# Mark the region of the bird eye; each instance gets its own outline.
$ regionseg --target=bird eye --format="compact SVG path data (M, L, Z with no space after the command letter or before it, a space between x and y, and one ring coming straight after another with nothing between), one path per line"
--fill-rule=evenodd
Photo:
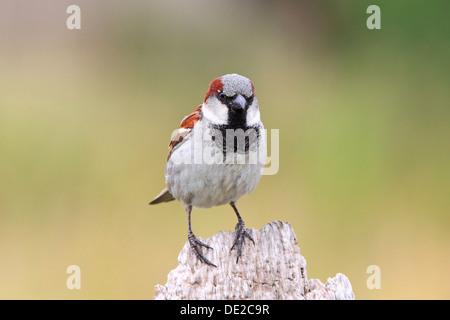
M226 99L226 95L222 92L219 92L218 96L219 100L224 101Z
M249 97L245 97L245 98L247 102L247 104L251 104L253 102L254 96L253 95Z

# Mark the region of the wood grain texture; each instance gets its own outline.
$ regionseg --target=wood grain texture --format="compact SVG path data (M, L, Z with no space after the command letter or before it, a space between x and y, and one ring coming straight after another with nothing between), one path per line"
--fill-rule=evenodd
M193 299L212 299L221 300L225 299L280 300L286 299L307 300L332 299L345 300L355 298L350 282L344 274L338 274L324 283L319 280L307 278L306 261L301 254L296 236L290 224L277 221L268 224L259 230L248 229L255 241L255 245L250 241L246 241L243 252L238 264L236 264L236 251L230 251L235 235L231 232L220 232L208 239L199 239L214 248L214 250L203 249L204 256L218 266L216 267L209 266L200 262L195 256L187 242L180 253L178 259L179 265L168 274L168 279L166 285L156 285L154 299Z

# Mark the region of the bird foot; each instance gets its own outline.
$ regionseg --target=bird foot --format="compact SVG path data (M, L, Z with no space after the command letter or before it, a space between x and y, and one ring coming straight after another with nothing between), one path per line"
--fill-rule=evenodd
M230 250L231 252L236 246L237 248L237 257L236 262L237 264L242 253L242 248L245 238L246 237L252 241L255 246L255 244L254 240L250 235L245 227L245 224L243 220L239 220L235 227L235 239L233 244Z
M199 260L202 262L212 266L217 267L217 266L210 261L205 257L203 255L201 251L200 247L204 247L208 249L212 249L213 251L213 248L197 239L195 235L192 232L188 234L188 237L189 243L193 251Z

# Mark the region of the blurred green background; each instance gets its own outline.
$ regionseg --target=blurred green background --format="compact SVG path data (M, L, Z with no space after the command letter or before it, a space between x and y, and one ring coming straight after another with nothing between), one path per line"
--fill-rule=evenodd
M168 272L177 266L177 256L187 238L187 220L181 202L149 207L147 203L164 187L164 169L170 135L182 118L202 102L211 79L233 71L249 77L255 85L265 128L280 130L280 167L277 175L264 176L255 192L237 203L248 227L259 228L274 220L291 222L308 265L308 277L324 281L339 272L348 276L358 299L449 299L450 191L449 105L450 49L447 1L109 1L104 0L50 1L8 0L0 5L0 299L152 299L155 285L166 283ZM232 209L227 206L193 212L193 230L205 239L220 231L234 230L236 219ZM66 289L66 268L73 263L81 267L81 290ZM67 7L73 3L81 7L81 30L66 29ZM381 30L366 29L367 9L372 3L381 6ZM366 267L375 264L381 268L381 290L368 290Z

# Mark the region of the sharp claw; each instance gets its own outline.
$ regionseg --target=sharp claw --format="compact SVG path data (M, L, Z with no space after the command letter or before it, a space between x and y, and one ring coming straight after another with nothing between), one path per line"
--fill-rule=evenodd
M240 256L241 258L243 244L246 237L251 240L254 245L255 245L254 239L252 237L246 230L244 222L241 220L236 224L235 231L235 239L233 244L230 250L231 251L237 246L237 256L236 263L238 263Z
M199 245L204 247L208 249L214 250L212 247L204 243L197 239L195 239L196 243L199 244Z
M253 245L255 245L255 241L254 240L250 235L250 234L246 232L246 236L252 241Z
M189 243L193 251L199 260L202 262L215 267L218 267L206 258L203 255L199 246L201 246L205 247L209 249L213 249L213 248L197 239L193 233L189 233L188 236Z

